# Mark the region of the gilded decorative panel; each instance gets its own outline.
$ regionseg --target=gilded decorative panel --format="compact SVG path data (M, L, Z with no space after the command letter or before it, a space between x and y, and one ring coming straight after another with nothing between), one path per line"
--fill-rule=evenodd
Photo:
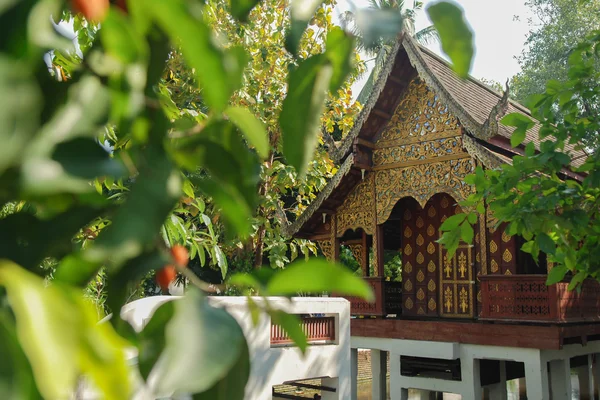
M465 176L471 174L475 169L475 161L469 157L464 159L448 160L393 169L380 170L375 172L377 223L381 224L386 221L398 200L404 197L410 196L416 199L422 207L435 193L448 193L457 201L465 200L474 189L464 181Z
M450 156L464 154L461 136L445 138L418 143L406 144L390 147L378 148L373 151L373 166L380 167L392 164L420 161L438 157Z
M440 101L439 97L432 91L420 79L415 78L409 84L405 94L399 103L390 122L380 136L380 141L402 138L418 138L428 135L433 135L452 130L459 130L458 120L450 114L447 105Z
M323 254L326 258L326 259L330 261L334 261L333 259L334 257L333 244L331 240L319 240L321 241L316 241Z
M374 205L374 188L373 186L374 178L373 174L369 174L360 182L346 198L341 206L337 209L336 216L337 221L336 230L337 237L341 237L348 229L353 229L362 228L368 234L373 235L375 230Z

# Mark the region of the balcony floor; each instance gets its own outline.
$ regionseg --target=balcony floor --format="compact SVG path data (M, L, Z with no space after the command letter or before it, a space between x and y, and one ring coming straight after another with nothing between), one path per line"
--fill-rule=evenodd
M433 320L429 321L401 319L363 318L351 319L351 335L353 336L448 342L495 346L503 346L555 350L561 349L564 344L575 343L585 343L589 340L600 340L600 323L589 323L568 325L542 324L507 323L499 322L494 323L474 320L466 321Z

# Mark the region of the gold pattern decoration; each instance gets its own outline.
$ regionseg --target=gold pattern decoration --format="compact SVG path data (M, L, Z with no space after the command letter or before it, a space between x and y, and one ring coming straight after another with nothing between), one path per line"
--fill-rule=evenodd
M460 252L460 254L458 257L458 263L459 267L458 270L460 274L460 278L465 278L465 274L467 271L467 260L466 256L464 252Z
M420 268L417 274L417 281L420 283L424 281L425 277L423 272Z
M447 197L444 196L441 201L440 206L441 204L441 208L445 209L449 206L449 202Z
M404 289L408 292L411 292L413 287L412 282L408 279L407 279L404 285Z
M481 243L485 245L478 246L481 254L480 264L481 268L481 275L487 275L487 247L485 244L487 239L487 234L486 236L487 231L485 223L485 215L480 213L479 218L479 230Z
M481 262L480 258L480 254L479 251L476 255L476 262L480 263Z
M434 254L435 252L435 246L433 242L429 242L428 247L427 245L427 250L428 254Z
M455 157L464 154L462 137L457 135L457 131L442 135L442 137L434 140L426 140L429 138L423 138L423 141L416 142L413 140L404 141L400 140L386 146L377 148L373 150L373 166L381 168L392 168L399 164L412 163L419 163L429 159L433 159L441 157Z
M404 271L409 274L412 273L413 268L411 263L408 260L404 266Z
M419 216L416 221L416 225L418 228L422 228L424 226L424 222L421 216Z
M422 306L419 306L417 313L419 315L424 315L425 313L425 311Z
M380 170L375 172L377 223L382 224L388 219L396 203L403 197L412 196L423 207L432 196L438 193L446 193L452 196L457 201L465 200L474 190L472 186L464 182L464 178L475 170L475 161L469 157L460 159L443 161L392 169Z
M482 301L482 294L480 290L477 293L477 300L480 304Z
M496 260L492 259L490 266L490 269L492 273L494 273L498 272L499 268L499 266Z
M405 306L407 310L411 310L413 307L413 302L411 298L409 297L408 297L405 302Z
M415 78L410 82L391 119L386 128L381 134L380 141L391 140L402 138L419 138L434 137L448 131L453 131L460 132L457 118L450 114L448 107L422 80Z
M478 244L480 243L480 235L481 234L477 233L475 235L475 243Z
M430 224L427 229L427 235L429 236L433 236L435 233L435 228Z
M429 291L435 291L436 287L436 285L433 279L430 279L429 283L428 281L428 286L427 286Z
M509 249L506 249L503 254L503 260L507 263L511 262L513 257Z
M453 295L450 286L447 286L444 292L444 307L446 308L446 312L450 313L452 309L453 301Z
M511 239L512 237L508 235L505 231L503 231L502 236L502 241L506 243L508 243Z
M445 254L444 257L444 273L446 274L446 278L450 278L451 277L452 269L452 260L447 257L447 254Z
M410 244L405 245L404 254L408 256L412 254L412 246L411 248Z
M424 239L422 235L420 234L419 234L416 240L416 242L418 246L422 246L424 243Z
M434 206L433 205L429 207L428 211L428 215L431 219L432 218L436 216L436 210Z
M326 258L326 259L330 261L334 261L333 258L334 254L333 249L333 245L331 240L319 240L321 241L317 241L317 243L323 254Z
M431 311L435 311L437 306L435 300L432 298L430 298L428 304L428 309Z
M428 264L428 266L427 268L429 272L435 272L436 268L436 266L435 264L431 259Z
M418 264L422 264L424 261L424 257L422 253L420 251L417 255L416 260Z
M504 274L505 275L512 275L512 271L511 273L510 269L507 269Z
M406 238L410 238L412 235L412 231L409 226L406 226L406 227L404 231L404 237Z
M407 208L404 212L404 220L409 221L412 217L411 211L408 209Z
M375 208L374 203L374 178L373 174L369 174L354 188L346 198L341 206L337 209L336 218L336 233L337 237L342 237L347 230L361 228L369 235L373 235L375 230L374 212Z
M425 298L425 294L422 288L419 288L416 295L418 300L421 301Z
M490 246L490 251L492 254L496 252L498 249L498 247L494 240L491 240L490 243L489 248Z
M468 293L464 287L462 287L459 296L459 301L460 305L459 306L462 312L462 313L466 313L469 307L468 302Z
M363 253L363 249L364 251L362 244L351 244L347 246L350 248L350 249L354 257L361 267L362 267Z

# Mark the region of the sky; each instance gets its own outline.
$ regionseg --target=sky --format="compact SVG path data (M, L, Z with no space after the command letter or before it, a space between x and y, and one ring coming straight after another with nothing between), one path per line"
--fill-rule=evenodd
M458 0L457 2L464 10L466 18L472 28L474 34L476 51L470 74L476 78L490 79L503 83L520 70L515 57L521 54L529 27L527 21L530 14L528 7L524 5L524 0ZM431 24L424 9L436 0L424 0L423 10L416 17L416 31ZM336 13L349 9L351 3L358 8L368 6L368 0L340 0ZM438 54L443 55L439 45L434 44L426 46ZM406 0L406 4L411 5L413 0Z

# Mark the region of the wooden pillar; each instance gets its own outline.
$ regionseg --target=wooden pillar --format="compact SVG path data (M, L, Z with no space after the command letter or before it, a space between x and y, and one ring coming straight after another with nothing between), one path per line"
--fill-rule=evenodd
M369 248L367 244L367 236L366 232L362 229L361 248L361 258L359 261L361 265L361 267L363 271L363 276L367 277L370 276L369 259Z
M335 262L339 261L340 242L338 237L337 236L337 218L335 214L331 216L331 233L330 231L331 236L332 248L333 246L332 253L332 257Z
M375 276L379 277L383 277L385 273L384 272L384 242L383 225L376 225L374 241L376 248L374 249L375 255Z

